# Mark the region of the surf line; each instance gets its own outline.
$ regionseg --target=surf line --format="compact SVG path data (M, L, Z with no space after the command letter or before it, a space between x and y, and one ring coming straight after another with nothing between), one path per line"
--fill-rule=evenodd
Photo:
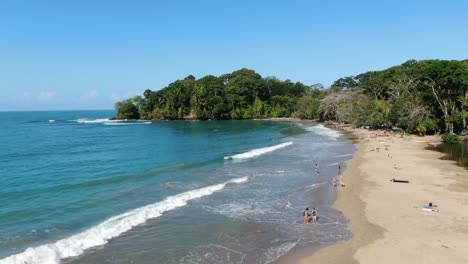
M279 149L289 146L293 144L293 142L289 141L291 142L287 142L272 146L251 150L247 152L231 156L227 156L223 158L226 160L230 159L239 160L248 159L256 157L276 150Z
M335 157L341 157L352 156L353 155L351 152L350 154L338 155Z
M20 253L5 258L0 260L0 264L11 264L20 263L27 264L38 263L57 264L62 259L81 255L86 250L98 246L106 244L110 239L114 238L138 225L145 223L149 219L156 218L160 216L165 212L187 205L188 201L210 195L225 188L227 185L245 183L249 177L243 177L241 178L235 178L225 182L193 190L188 191L172 196L167 197L162 201L144 206L110 218L101 223L82 232L57 241L53 243L46 244L35 247L31 247Z

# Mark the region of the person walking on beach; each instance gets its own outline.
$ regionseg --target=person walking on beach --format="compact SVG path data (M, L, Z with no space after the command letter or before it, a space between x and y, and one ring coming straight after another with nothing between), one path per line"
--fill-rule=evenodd
M315 175L318 176L319 172L319 167L317 163L315 163Z
M338 176L342 175L341 174L341 167L342 166L338 165Z
M310 221L310 215L308 210L309 210L307 207L303 213L304 219L304 224L308 224Z
M317 223L317 211L315 207L314 207L312 211L312 219L313 223Z

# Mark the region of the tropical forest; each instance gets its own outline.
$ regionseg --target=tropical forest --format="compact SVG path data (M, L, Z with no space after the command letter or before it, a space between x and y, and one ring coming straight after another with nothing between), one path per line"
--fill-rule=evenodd
M198 79L191 75L181 80L177 80L160 90L146 90L142 95L116 103L116 119L175 120L195 119L201 120L255 119L288 117L345 123L355 126L364 126L374 128L392 128L412 133L445 133L450 135L467 133L468 105L468 60L410 60L400 65L379 71L370 71L353 76L344 77L337 80L329 87L318 84L307 85L289 80L281 80L275 77L264 77L250 69L242 69L219 76L208 75Z

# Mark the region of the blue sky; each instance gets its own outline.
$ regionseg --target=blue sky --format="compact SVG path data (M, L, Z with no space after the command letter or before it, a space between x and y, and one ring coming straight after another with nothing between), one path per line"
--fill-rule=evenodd
M208 74L220 75L243 67L252 68L264 76L276 76L281 79L289 79L307 84L322 83L327 86L340 77L358 74L370 70L377 70L400 64L409 59L468 59L468 1L419 1L304 1L300 0L284 1L219 1L210 0L188 1L105 1L44 1L0 0L0 110L112 109L114 102L140 93L146 89L157 90L180 78L192 74L198 78Z

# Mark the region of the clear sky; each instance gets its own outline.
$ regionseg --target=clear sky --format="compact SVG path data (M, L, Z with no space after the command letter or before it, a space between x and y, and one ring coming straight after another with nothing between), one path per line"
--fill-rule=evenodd
M218 75L245 67L253 69L263 75L303 82L308 85L320 82L327 86L340 77L358 74L370 70L378 70L402 63L410 59L468 59L468 1L437 0L373 1L350 0L336 1L295 0L283 1L270 0L266 1L243 0L229 1L214 0L160 1L116 0L44 1L0 0L0 110L112 109L115 101L140 93L146 89L157 90L180 78L192 74L198 78L208 74Z

